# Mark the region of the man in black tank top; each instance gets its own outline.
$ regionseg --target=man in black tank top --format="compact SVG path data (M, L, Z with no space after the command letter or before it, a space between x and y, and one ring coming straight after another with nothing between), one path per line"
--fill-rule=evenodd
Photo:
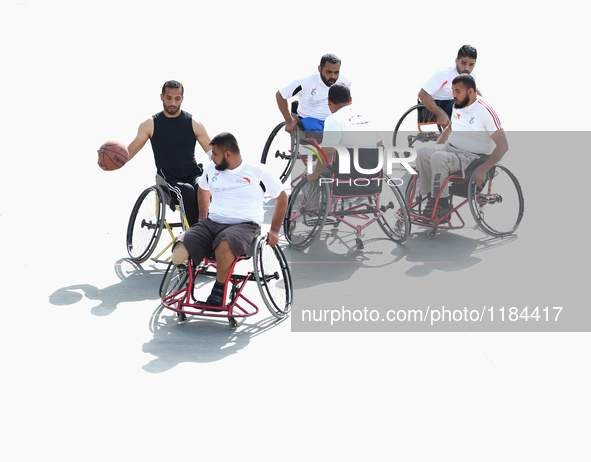
M210 138L204 126L193 119L192 115L180 109L184 91L182 84L173 80L165 83L162 89L161 99L163 103L163 111L155 115L141 124L136 137L128 147L130 161L142 148L149 138L151 141L157 172L166 182L171 193L173 205L180 204L185 212L190 226L197 223L199 215L197 197L197 181L203 170L202 165L195 160L195 147L197 141L209 157Z

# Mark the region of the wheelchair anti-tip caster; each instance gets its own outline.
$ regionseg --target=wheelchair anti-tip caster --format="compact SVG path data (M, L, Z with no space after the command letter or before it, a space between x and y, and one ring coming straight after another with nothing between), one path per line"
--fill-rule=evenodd
M360 238L356 238L356 250L358 251L362 251L364 249L364 245L361 239Z

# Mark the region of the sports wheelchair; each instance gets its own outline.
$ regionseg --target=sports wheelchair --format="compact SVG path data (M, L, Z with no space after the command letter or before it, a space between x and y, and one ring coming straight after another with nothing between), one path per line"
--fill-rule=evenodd
M284 254L278 243L274 248L268 245L265 237L261 237L259 228L246 254L238 257L234 261L224 286L224 307L213 307L198 299L196 293L196 281L199 276L216 276L216 267L215 255L210 254L199 265L189 259L186 264L178 265L170 262L160 286L160 294L163 306L177 313L178 320L183 323L188 315L227 318L231 329L237 328L236 318L244 318L258 313L258 308L243 292L247 281L255 279L261 296L272 315L279 319L284 317L290 312L293 296L293 290L290 269ZM240 262L253 258L253 270L243 274L235 274L236 267Z
M160 263L167 263L171 256L163 261L162 257L173 244L175 240L173 229L181 227L183 231L189 228L185 214L181 207L173 200L165 180L160 175L156 175L156 184L145 189L138 198L132 210L127 229L127 248L130 258L136 263L142 263L148 260L158 245L163 229L166 228L171 238L170 242L152 259ZM170 206L171 210L180 214L180 220L170 223L165 220L166 212L166 205Z
M446 178L437 197L433 213L429 216L424 216L422 208L428 197L420 194L420 179L418 175L412 175L412 179L408 182L405 194L405 200L408 205L411 222L416 225L430 228L429 237L434 238L438 229L457 229L465 227L465 223L458 210L468 202L471 213L479 228L484 232L494 237L503 237L514 233L521 221L524 213L524 200L520 184L514 175L504 166L497 164L487 171L487 179L483 185L477 185L472 183L475 171L485 162L488 156L482 156L469 164L464 174L460 171L454 173ZM450 211L440 218L435 214L442 191L449 185L449 194ZM457 205L453 204L453 198L464 198ZM460 222L451 221L455 215Z
M356 234L356 250L363 250L364 246L361 237L362 230L376 221L388 238L400 244L404 243L410 232L411 225L406 204L395 182L381 171L372 174L356 173L353 158L353 150L349 148L350 174L339 173L339 156L335 153L330 173L322 175L317 182L309 182L304 174L291 193L284 225L284 234L293 249L304 250L310 246L319 238L322 229L327 223L337 227L341 222L354 229ZM381 149L359 149L359 168L369 170L377 165L375 161L376 155L381 155ZM351 217L364 220L364 224L356 225L348 221Z

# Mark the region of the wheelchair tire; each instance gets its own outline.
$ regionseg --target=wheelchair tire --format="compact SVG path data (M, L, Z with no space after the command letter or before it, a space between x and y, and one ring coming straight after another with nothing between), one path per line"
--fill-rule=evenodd
M293 249L300 250L304 250L310 246L319 238L321 230L326 222L329 210L330 187L327 183L319 184L318 182L310 183L304 177L293 190L289 200L286 216L284 223L284 235Z
M150 256L158 243L164 225L166 206L164 199L164 194L159 186L151 186L142 192L134 206L129 221L127 231L127 248L130 258L137 263L141 263L147 260Z
M432 141L435 142L443 130L438 124L437 131L427 132L420 132L418 129L419 119L424 123L435 123L437 119L423 104L417 104L406 111L399 120L395 128L393 136L393 146L402 148L406 147L419 148L421 144ZM398 146L397 143L405 142L402 138L404 134L406 137L406 144ZM415 146L418 141L419 145Z
M470 185L469 202L471 213L479 227L486 233L494 237L500 237L507 236L515 232L521 221L524 213L524 200L521 187L515 176L506 168L498 164L489 170L487 174L487 180L481 190L472 182L474 173L470 177Z
M282 122L275 127L269 136L264 147L261 159L261 163L265 164L269 170L275 174L279 179L284 184L292 171L296 161L300 143L300 138L301 132L299 128L291 135L285 132L284 128L286 124Z
M255 277L261 296L272 315L279 319L285 317L291 309L293 297L293 289L290 269L284 254L279 246L272 247L268 245L265 237L259 237L256 247L255 256L253 260Z
M188 269L187 265L177 265L171 262L170 262L165 273L160 285L159 292L160 297L162 300L166 297L175 293L183 289L187 285L189 277Z
M411 223L407 205L397 186L393 183L387 175L383 174L381 189L378 199L378 209L382 212L382 216L378 219L378 223L381 228L388 237L390 239L399 244L404 243L410 233Z

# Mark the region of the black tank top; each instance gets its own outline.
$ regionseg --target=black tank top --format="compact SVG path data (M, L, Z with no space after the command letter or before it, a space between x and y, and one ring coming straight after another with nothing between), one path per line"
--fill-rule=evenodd
M202 168L195 158L196 139L192 124L192 115L182 110L180 115L174 118L167 117L161 112L153 116L154 130L151 142L157 170L167 181L171 182L175 180L180 182L193 183L196 177L201 176Z

